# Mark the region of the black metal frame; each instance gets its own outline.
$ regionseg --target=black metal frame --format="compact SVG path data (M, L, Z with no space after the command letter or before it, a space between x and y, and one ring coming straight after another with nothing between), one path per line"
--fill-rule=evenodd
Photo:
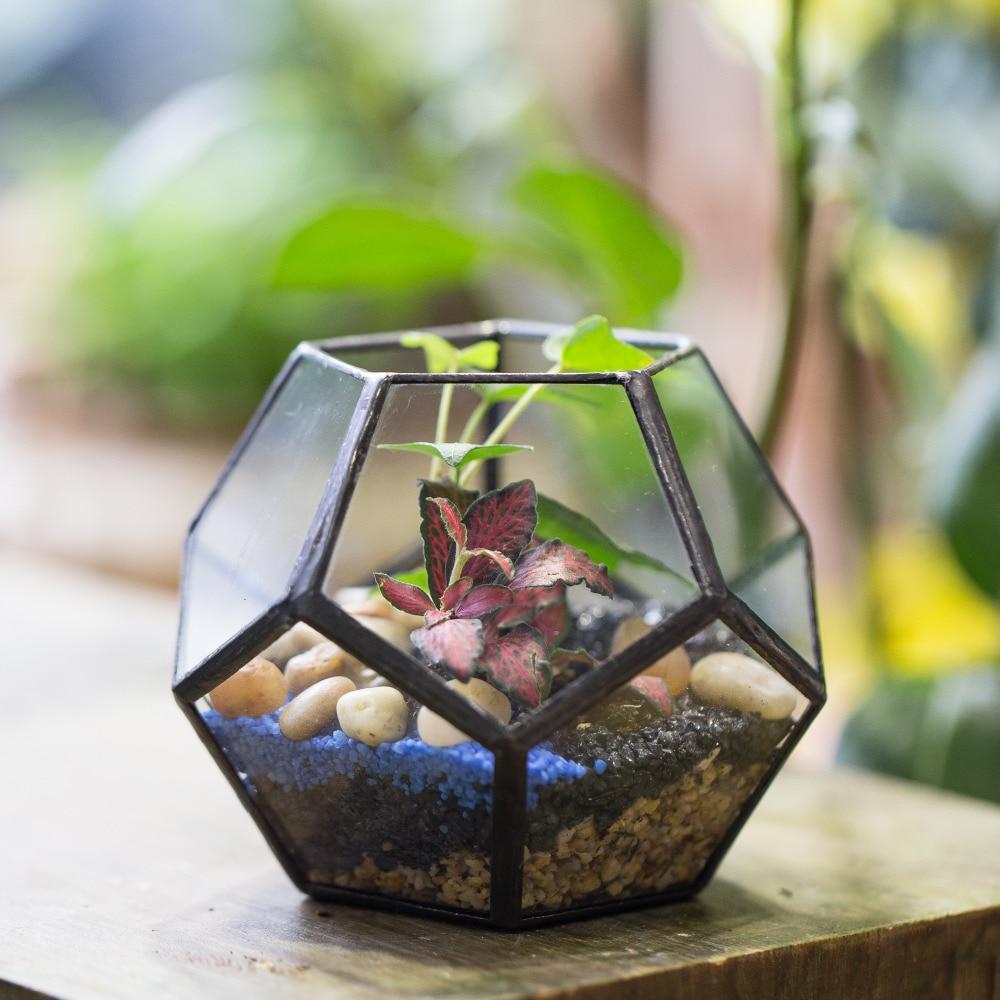
M631 344L665 352L655 363L642 371L566 374L487 372L444 374L369 372L336 359L334 352L369 351L400 346L400 332L301 344L281 370L228 459L217 483L188 530L173 690L176 698L297 888L315 897L516 930L692 896L708 881L761 796L825 701L825 686L817 637L813 668L727 586L650 375L696 354L718 381L706 359L686 338L619 328L617 335ZM698 594L639 640L507 728L453 690L418 661L367 629L323 592L324 577L390 386L434 384L535 383L616 384L626 391L690 562ZM309 882L292 844L281 834L281 820L253 795L216 742L196 706L197 701L299 620L315 627L362 661L379 664L379 672L402 690L461 729L494 754L494 767L490 911L488 915ZM768 769L694 883L653 894L525 916L521 904L522 855L527 832L526 755L532 747L612 693L656 659L718 620L758 653L805 696L809 704L793 730L772 754ZM184 624L184 598L191 544L202 517L221 492L229 476L297 364L307 362L332 366L365 382L352 422L282 599L187 672L180 661ZM457 344L479 340L541 340L560 327L527 321L500 320L434 329ZM719 392L777 494L792 515L804 539L809 583L813 578L812 550L802 523L746 427L719 384ZM811 627L816 638L815 602L810 591ZM492 459L488 476L498 482L497 459Z

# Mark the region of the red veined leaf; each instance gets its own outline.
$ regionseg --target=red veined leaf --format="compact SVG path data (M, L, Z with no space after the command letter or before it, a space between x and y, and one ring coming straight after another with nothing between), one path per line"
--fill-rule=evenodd
M478 618L483 617L510 603L513 598L512 592L506 587L495 585L482 585L471 589L461 600L455 609L455 616L461 618Z
M471 504L464 517L468 532L467 546L471 549L488 549L502 554L511 560L516 560L531 538L537 522L535 487L531 480L521 480L498 490L484 494ZM490 582L496 575L496 570L489 560L476 556L467 563L464 572L478 583Z
M668 717L672 711L672 701L666 683L658 677L647 675L639 675L631 680L628 686L637 691L648 701L652 703L664 717Z
M447 587L454 556L454 547L446 527L441 510L433 501L432 496L421 499L422 520L421 525L421 534L424 545L424 559L427 572L430 595L434 602L439 605L443 594Z
M460 680L465 681L469 679L483 649L483 637L481 623L475 619L451 619L411 632L411 639L416 647L431 663L443 667Z
M420 501L422 505L424 499L430 497L443 497L449 500L458 510L463 516L471 504L479 495L477 491L465 489L456 485L453 481L425 480L419 480L420 488Z
M499 552L493 550L480 548L467 549L469 555L473 557L465 567L479 559L487 559L494 563L497 568L509 579L514 575L514 564L511 559ZM492 575L496 575L495 569Z
M545 605L527 624L537 630L542 636L548 649L554 649L569 631L570 621L569 608L565 601Z
M473 586L473 581L467 577L462 577L446 589L441 598L441 606L442 610L447 611L454 609Z
M443 497L428 497L428 501L438 507L445 527L450 538L460 549L465 547L467 531L458 510L451 501Z
M606 566L593 562L585 552L568 545L557 539L553 539L528 551L519 562L511 586L516 589L523 587L546 586L558 583L570 585L582 583L594 592L611 598L613 589Z
M434 604L425 592L417 586L399 581L384 573L374 573L375 581L382 595L393 607L410 614L420 615L434 608Z
M545 606L563 600L565 587L560 584L547 587L526 587L511 591L514 599L497 617L498 627L505 628L530 622Z
M531 707L539 705L549 692L552 679L551 669L545 659L545 648L541 635L524 625L508 632L500 635L498 639L485 647L480 658L480 669L485 672L492 682L522 704Z

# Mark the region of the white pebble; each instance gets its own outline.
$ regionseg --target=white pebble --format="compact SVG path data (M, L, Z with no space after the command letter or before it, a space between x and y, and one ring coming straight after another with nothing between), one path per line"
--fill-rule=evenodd
M671 695L677 697L688 687L691 668L690 658L684 646L680 645L669 651L645 669L642 674L658 677L666 683ZM611 653L617 654L651 631L652 627L639 617L624 619L616 629L612 642Z
M261 657L257 657L244 666L214 689L209 696L213 708L226 718L257 717L276 711L284 702L287 694L285 678L275 664Z
M398 690L388 687L375 687L362 690L356 690L343 695L337 705L337 714L342 730L350 737L372 746L399 740L405 735L408 721L407 707L403 696Z
M474 678L466 683L456 680L449 681L446 685L464 696L504 724L510 721L512 709L509 699L501 692L484 681ZM432 746L446 747L470 741L470 737L425 706L420 708L417 714L417 727L420 738L426 743Z
M279 726L283 734L290 740L299 741L311 738L331 726L337 719L337 707L342 696L356 689L354 683L347 677L331 677L317 682L299 694L286 705L279 716Z
M740 653L723 651L710 654L697 662L692 669L690 679L692 690L703 701L744 712L752 712L772 720L784 719L794 711L798 698L796 689L768 666Z
M290 694L296 695L321 680L346 673L351 661L345 651L333 642L323 641L308 650L293 657L286 663L285 674Z

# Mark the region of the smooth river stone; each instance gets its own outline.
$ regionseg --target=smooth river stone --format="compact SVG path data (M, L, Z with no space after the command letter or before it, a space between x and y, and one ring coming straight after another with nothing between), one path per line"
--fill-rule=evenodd
M797 691L770 667L748 656L736 652L722 651L710 654L697 662L691 672L690 682L692 690L702 701L743 712L756 713L765 719L778 720L786 718L794 711L798 698Z
M301 741L318 735L337 721L337 705L344 695L357 689L349 678L340 676L321 680L307 688L290 701L283 709L279 718L280 731L290 740Z
M259 717L275 711L284 703L287 693L285 677L275 664L261 657L257 657L215 688L208 696L213 708L226 718L249 717Z
M504 724L509 723L512 713L512 708L509 700L504 694L481 679L475 678L466 683L456 680L449 681L447 686L458 692ZM470 741L471 737L425 706L420 708L417 714L417 726L418 734L423 741L431 746L446 747Z
M337 706L337 715L341 728L347 736L372 746L401 740L407 731L408 713L404 697L398 690L388 687L374 687L345 693L340 699Z
M662 656L643 671L641 675L658 677L665 682L672 696L677 697L688 687L691 668L690 658L684 646L680 645ZM624 619L616 629L612 642L611 653L617 654L650 632L653 627L640 618Z
M348 656L337 644L329 641L322 641L304 652L292 657L286 664L285 675L289 692L293 695L297 695L321 680L344 674L350 663Z

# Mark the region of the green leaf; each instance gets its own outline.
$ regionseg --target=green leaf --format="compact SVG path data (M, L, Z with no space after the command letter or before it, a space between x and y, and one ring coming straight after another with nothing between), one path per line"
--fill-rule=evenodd
M944 416L934 451L935 463L931 471L933 509L963 569L987 595L1000 599L1000 532L997 527L1000 508L1000 386L1000 351L990 343L980 348Z
M676 292L682 276L682 257L676 240L648 205L621 183L608 176L585 168L560 168L538 167L520 177L511 192L515 204L541 226L540 240L547 243L548 259L608 306L620 323L653 323L659 310Z
M600 410L601 402L595 398L593 393L584 394L578 391L581 386L573 385L560 385L542 389L534 395L533 402L539 402L570 407L581 407L590 411ZM484 384L474 386L481 397L493 403L515 401L521 398L532 384Z
M432 442L411 442L395 444L382 444L377 447L386 450L420 453L439 458L452 468L459 468L467 462L498 457L518 452L534 450L532 446L506 444L484 445L457 442L436 444Z
M652 363L653 358L641 349L625 343L617 338L606 318L594 314L581 320L567 333L552 334L544 343L543 350L548 359L558 362L563 370L586 372L603 371L623 371L643 368Z
M413 569L402 572L396 572L392 574L393 578L401 582L410 584L418 587L426 592L429 591L428 573L425 566L422 565ZM378 593L378 588L373 586L373 592Z
M996 764L1000 756L1000 672L994 665L950 672L932 679L886 676L852 714L845 726L837 755L839 762L913 780L1000 803L1000 780Z
M654 557L618 544L590 519L543 494L538 494L536 535L544 539L559 539L569 545L583 550L595 562L607 565L609 573L613 574L623 563L665 574L681 582L689 589L694 590L694 584Z
M494 341L487 340L478 342L461 349L437 334L419 331L415 331L403 335L401 339L402 345L409 348L418 348L424 350L427 372L438 373L471 368L490 371L495 369L499 358L499 345Z
M496 369L499 358L499 345L496 341L484 340L473 344L459 351L458 360L460 367L467 368L473 368L485 371L492 371Z
M444 338L432 333L415 331L402 335L401 340L402 345L409 348L422 349L425 355L425 365L429 373L441 373L449 371L456 362L458 351L456 347Z
M410 290L464 282L471 274L480 256L481 242L476 236L451 222L415 207L385 202L346 202L336 205L295 233L279 255L274 276L275 283L282 287L385 292Z

